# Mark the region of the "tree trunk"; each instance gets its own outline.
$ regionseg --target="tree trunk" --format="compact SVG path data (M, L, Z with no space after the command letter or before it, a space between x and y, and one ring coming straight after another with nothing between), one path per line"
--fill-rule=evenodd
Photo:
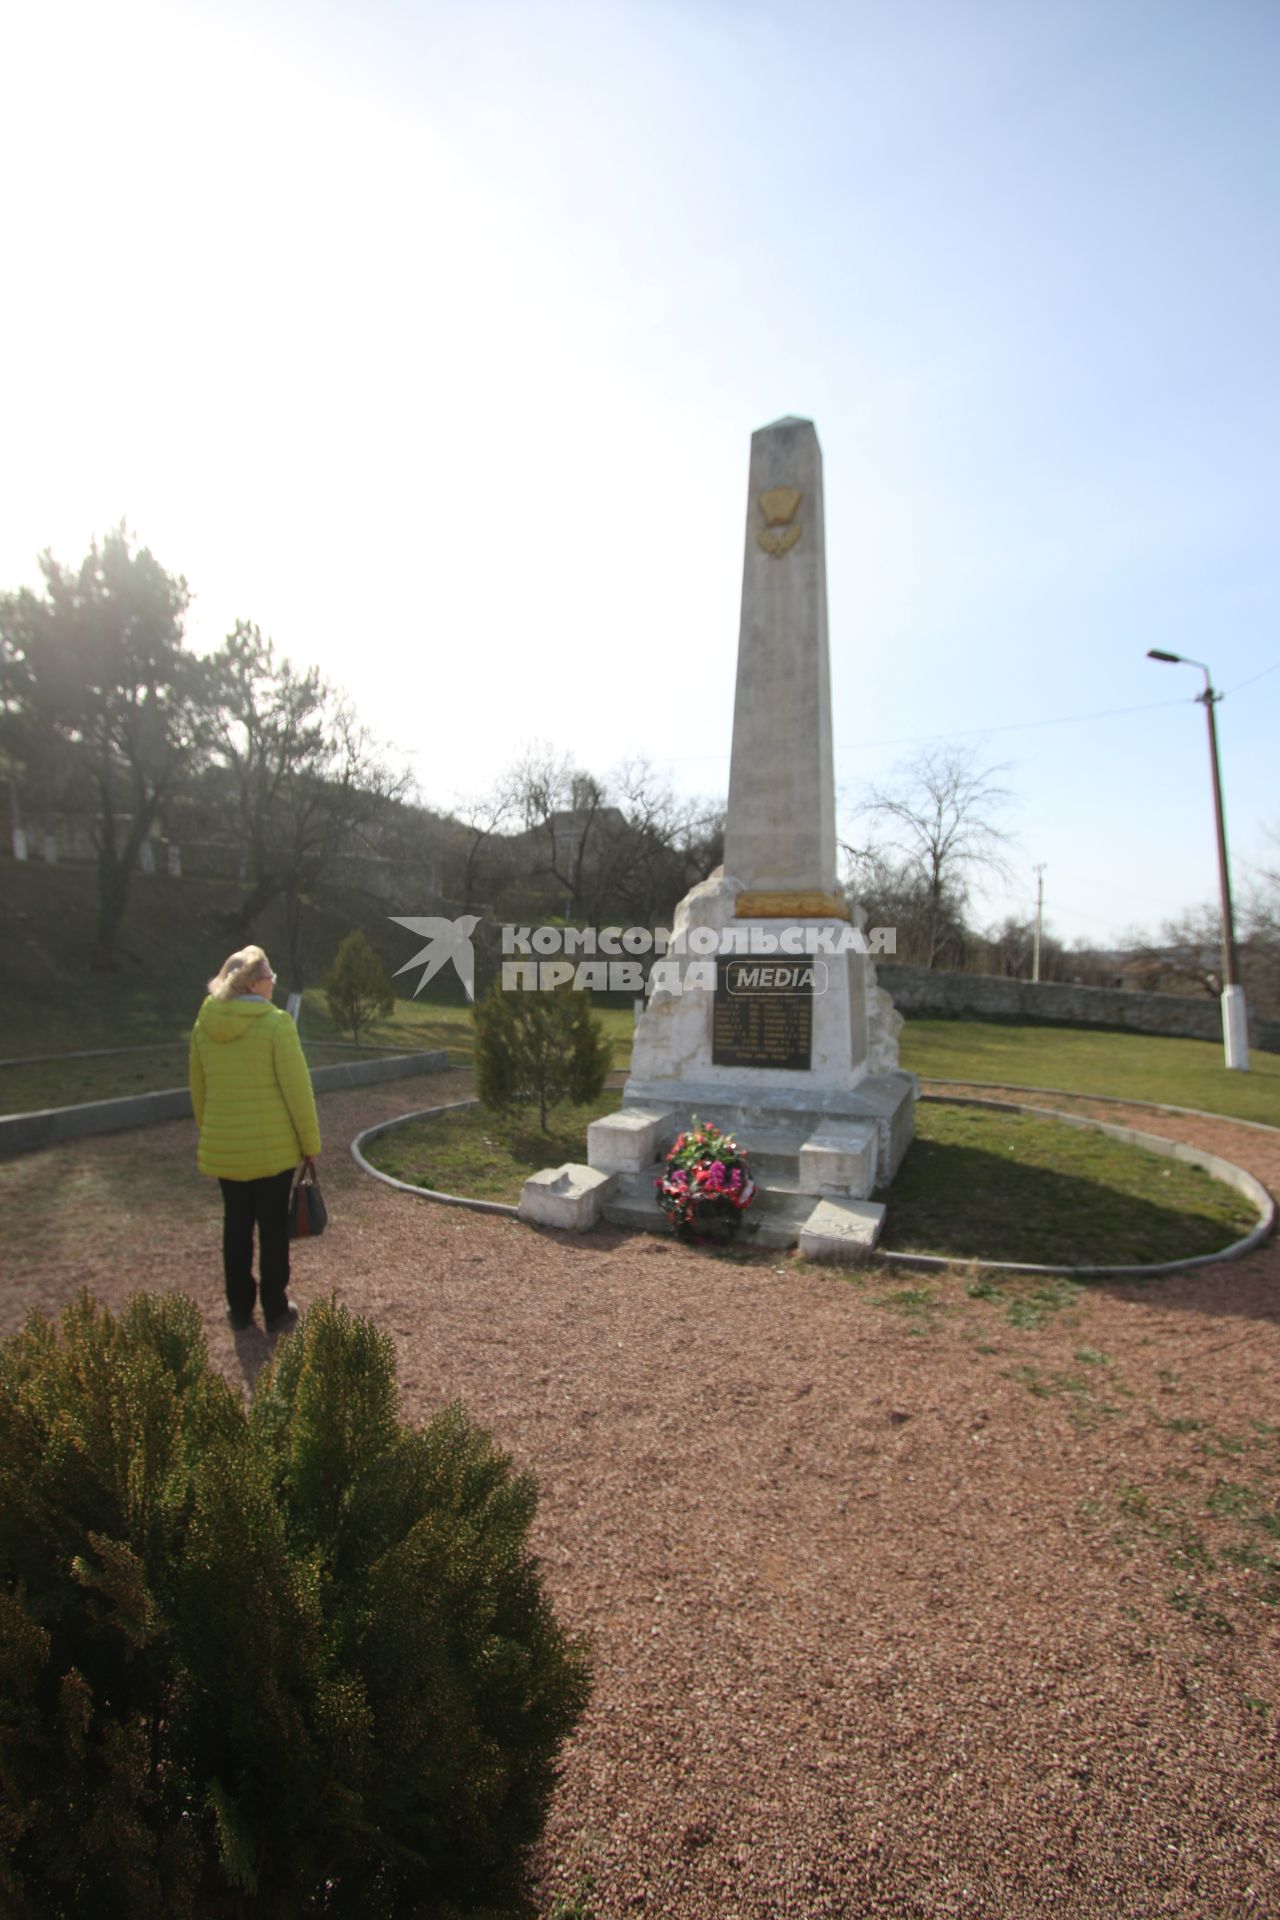
M251 932L255 920L279 895L283 889L281 881L274 876L268 875L255 880L247 897L228 918L228 923L242 939L246 939Z
M114 854L114 850L104 846L99 852L98 873L98 910L95 943L92 965L95 971L114 971L116 966L115 949L119 928L126 910L131 875L129 870Z
M116 817L107 779L99 781L100 808L97 826L98 848L98 917L93 967L100 971L114 971L116 938L126 909L132 878L143 842L148 837L165 789L161 783L149 794L140 776L135 776L134 812L122 853L116 850Z
M463 882L463 913L472 912L472 903L481 848L489 836L487 830L474 829L472 841L464 867Z
M291 886L286 893L286 913L289 948L290 992L300 994L304 991L304 973L302 927L302 916L303 904L300 894Z

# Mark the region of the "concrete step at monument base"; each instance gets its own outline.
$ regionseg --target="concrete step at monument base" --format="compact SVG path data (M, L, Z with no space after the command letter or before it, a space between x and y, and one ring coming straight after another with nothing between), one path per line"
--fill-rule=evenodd
M739 1242L743 1247L761 1246L780 1250L795 1246L816 1204L815 1196L775 1190L761 1190L744 1217ZM637 1184L629 1186L627 1176L618 1176L618 1184L602 1204L601 1217L610 1224L632 1230L672 1235L671 1224L659 1206L650 1180L632 1175Z
M801 1146L820 1135L866 1124L877 1128L874 1185L886 1185L895 1175L914 1134L914 1102L919 1087L913 1075L897 1070L870 1075L848 1091L733 1089L724 1084L629 1080L623 1094L624 1106L638 1106L670 1114L664 1133L673 1137L690 1125L694 1115L729 1132L749 1157L753 1172L771 1182L776 1172L785 1172L779 1162L796 1160Z
M748 1218L757 1213L780 1211L792 1211L805 1202L811 1207L822 1195L801 1190L794 1165L790 1174L767 1184L757 1180L757 1192L747 1212ZM617 1173L606 1197L608 1201L633 1205L658 1207L655 1185L660 1169L633 1174Z
M830 1134L833 1124L826 1115L804 1115L801 1124L782 1127L745 1124L732 1132L737 1145L747 1155L752 1174L759 1184L799 1188L799 1156L802 1147L817 1135ZM667 1128L663 1144L664 1152L682 1128L672 1125ZM652 1176L655 1180L661 1172L663 1154L652 1162Z

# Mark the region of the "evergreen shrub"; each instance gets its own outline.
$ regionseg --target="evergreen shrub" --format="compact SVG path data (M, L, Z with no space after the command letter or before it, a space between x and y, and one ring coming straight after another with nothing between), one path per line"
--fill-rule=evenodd
M536 1100L544 1132L548 1108L564 1100L579 1105L598 1099L611 1065L611 1048L601 1020L591 1011L589 996L566 985L552 991L505 991L497 984L474 1005L476 1086L482 1105L497 1113Z
M196 1306L181 1296L135 1296L117 1319L84 1294L55 1327L37 1315L0 1349L0 1910L21 1920L212 1920L212 1916L451 1920L518 1911L526 1852L543 1826L558 1752L586 1703L585 1655L556 1626L527 1543L536 1490L456 1406L417 1430L400 1421L391 1341L337 1306L315 1306L261 1378L251 1411L209 1365Z
M361 1026L376 1016L386 1017L395 1010L395 994L381 960L362 931L354 928L342 941L324 983L328 1009L336 1027L352 1029L354 1043L359 1044Z

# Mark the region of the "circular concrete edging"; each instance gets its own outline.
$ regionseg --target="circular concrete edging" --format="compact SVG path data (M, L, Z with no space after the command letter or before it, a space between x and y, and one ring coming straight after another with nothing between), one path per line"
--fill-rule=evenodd
M1201 1119L1280 1135L1280 1127L1268 1123L1205 1110L1143 1100L1135 1097L1104 1094L1078 1090L1040 1087L1018 1083L991 1082L943 1076L922 1076L917 1076L922 1086L974 1087L998 1092L1030 1093L1061 1098L1095 1101L1102 1104L1143 1108L1156 1112ZM946 1095L927 1096L944 1099Z
M372 1165L362 1151L363 1146L380 1135L394 1131L415 1121L437 1118L450 1113L478 1108L481 1102L474 1098L437 1107L414 1111L377 1124L364 1130L353 1138L350 1150L355 1163L365 1173L395 1189L443 1204L518 1219L518 1208L509 1204L469 1198L429 1189L397 1179Z
M1126 1143L1195 1165L1240 1193L1258 1210L1259 1221L1249 1234L1218 1251L1174 1261L1145 1265L1049 1265L901 1252L878 1246L874 1257L923 1270L963 1267L984 1271L1048 1276L1158 1278L1242 1258L1264 1243L1276 1229L1278 1208L1268 1189L1247 1170L1204 1149L1088 1116L1027 1104L951 1095L923 1094L919 1098L938 1104L961 1105L1047 1117L1081 1129L1098 1131ZM413 1185L382 1172L367 1160L361 1148L373 1139L411 1123L481 1106L475 1098L401 1115L364 1130L351 1142L351 1154L360 1170L395 1189L447 1205L518 1219L518 1208L509 1204L467 1198ZM1205 1119L1223 1118L1206 1114Z

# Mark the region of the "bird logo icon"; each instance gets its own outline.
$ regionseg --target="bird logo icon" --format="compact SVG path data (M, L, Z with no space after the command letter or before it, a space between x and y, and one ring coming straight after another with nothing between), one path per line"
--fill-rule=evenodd
M467 914L453 920L433 916L407 917L389 916L394 922L427 939L428 944L397 970L396 977L425 961L424 971L414 992L416 996L447 962L452 961L469 1001L474 1002L475 959L471 936L479 922L479 915Z

